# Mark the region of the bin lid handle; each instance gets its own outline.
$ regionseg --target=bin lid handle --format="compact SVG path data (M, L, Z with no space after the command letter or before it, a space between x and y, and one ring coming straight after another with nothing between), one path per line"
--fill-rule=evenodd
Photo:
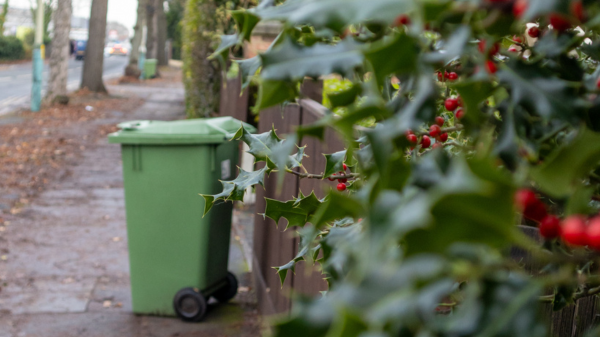
M124 122L117 125L117 127L123 130L136 130L145 127L151 123L151 121L146 120L142 120L140 121L134 121Z

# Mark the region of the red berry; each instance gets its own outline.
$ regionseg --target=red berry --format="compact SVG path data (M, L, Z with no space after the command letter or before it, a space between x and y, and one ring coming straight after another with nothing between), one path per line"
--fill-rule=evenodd
M531 37L534 38L538 38L540 35L540 30L537 26L533 26L527 30L527 34Z
M458 78L458 76L456 72L450 72L447 77L448 77L448 80L453 81L457 80Z
M540 221L539 229L541 236L547 239L553 239L559 236L561 231L560 221L556 216L548 215Z
M347 182L347 178L338 178L338 182L341 183L345 183Z
M432 147L434 149L443 147L442 146L442 144L437 142L435 143L434 143Z
M449 111L455 111L458 106L458 100L455 98L449 98L444 101L445 108Z
M514 53L518 52L517 48L513 47L512 47L508 49L509 52L513 52Z
M441 134L441 130L440 126L433 124L435 125L431 125L429 133L430 136L435 138L436 137Z
M409 134L408 136L407 134L407 138L409 142L413 144L417 144L418 140L417 136L413 134Z
M539 222L543 220L547 215L546 207L544 203L538 200L536 200L536 202L526 207L523 211L523 216L528 219Z
M514 41L518 43L523 43L523 39L519 36L514 35L512 39Z
M343 170L346 171L348 167L347 166L344 162L343 164Z
M486 61L486 67L489 73L491 74L495 74L497 71L497 67L495 63L491 60L487 60L489 61Z
M561 230L561 237L563 241L571 245L578 246L583 246L587 244L587 230L585 220L582 216L574 215L576 216L571 216L565 219L563 222Z
M421 147L424 148L428 148L431 144L431 139L426 135L425 134L422 138L421 143Z
M524 14L528 7L528 3L527 0L516 0L513 6L513 15L518 18L519 18Z
M538 201L537 197L533 191L529 189L520 189L516 191L514 198L516 207L520 210L522 211L531 205L537 202Z
M498 53L500 48L499 44L498 43L494 43L490 49L489 49L487 54L488 56L492 56ZM478 45L478 48L481 53L484 53L486 49L486 40L482 39L481 39Z
M463 109L458 109L455 113L455 117L460 120L461 119L463 118L465 113Z
M407 25L411 23L410 18L406 15L403 14L396 17L394 24L396 26Z
M582 1L581 0L578 0L571 2L570 8L571 12L580 22L584 22L586 18L583 7Z
M519 189L515 194L515 203L518 209L523 212L523 216L526 218L537 221L539 222L545 218L547 214L545 205L540 201L538 199L534 192L528 189Z
M592 248L595 250L600 250L600 217L597 216L595 217L589 221L589 224L586 231L587 240L587 244Z
M597 88L600 89L600 79L599 77L596 83Z
M337 190L341 192L345 190L346 190L347 187L345 183L339 183L337 186Z
M445 120L442 116L439 116L435 117L435 122L439 127L440 125L440 127L444 125L445 121Z
M442 133L438 138L439 141L442 142L446 142L448 138L448 133Z
M567 30L572 27L572 26L568 19L561 14L557 13L551 13L549 17L549 21L553 28L559 32L563 32Z
M442 73L443 72L437 72L438 81L442 82L446 80L445 79Z

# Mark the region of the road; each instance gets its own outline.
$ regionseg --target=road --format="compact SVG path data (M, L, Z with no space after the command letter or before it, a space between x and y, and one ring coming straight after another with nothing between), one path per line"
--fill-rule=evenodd
M7 113L15 109L28 106L30 101L32 81L32 66L30 62L23 64L19 64L0 69L0 115ZM104 79L117 77L123 74L128 58L124 56L112 56L105 58L103 75ZM80 84L83 61L77 61L72 58L69 62L68 85L68 90L74 90L78 88ZM44 84L43 89L44 94L49 74L49 68L47 64L44 66L43 77Z

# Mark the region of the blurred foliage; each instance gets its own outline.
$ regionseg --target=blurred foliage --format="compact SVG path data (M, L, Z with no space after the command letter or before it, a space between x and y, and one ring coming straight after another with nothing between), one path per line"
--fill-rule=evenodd
M283 283L299 263L317 264L330 287L322 298L297 298L290 316L274 324L274 336L355 336L366 337L491 336L532 337L548 335L548 325L540 314L544 302L559 310L581 298L600 294L598 246L568 245L559 238L549 238L540 245L526 237L516 224L537 225L533 220L523 220L514 199L516 189L527 188L559 219L575 213L587 219L599 214L600 189L600 2L588 0L528 0L524 11L518 7L523 1L481 0L291 0L280 2L265 0L253 9L232 11L237 33L224 33L211 59L225 59L249 38L258 21L276 20L283 23L283 31L267 51L251 59L236 61L245 84L259 87L255 110L283 104L292 104L300 97L299 86L306 78L325 78L325 105L329 108L322 119L284 136L274 130L253 136L242 127L234 137L245 142L257 162L266 162L261 170L241 173L234 181L223 181L223 192L204 196L206 213L214 203L243 199L243 191L250 185L263 185L265 174L286 172L304 179L337 179L343 186L322 199L301 194L290 200L267 200L264 215L277 221L285 218L288 227L298 231L298 255L284 265L274 267ZM303 171L304 137L323 138L326 127L334 129L346 142L346 150L325 155L325 164L320 172ZM538 23L542 34L537 42L526 37L526 23ZM527 259L516 260L508 254L512 246L524 250ZM556 25L579 26L581 30L548 28L551 19ZM448 139L432 133L437 123ZM523 264L543 266L532 274Z
M183 72L186 91L186 110L188 118L207 117L218 113L221 78L224 62L207 59L218 47L219 36L233 32L235 24L229 12L243 6L253 5L253 1L231 0L188 0L185 6L185 11L181 29L182 35L182 59L184 63Z
M23 59L25 56L25 50L22 41L17 38L13 36L0 36L0 60L14 60Z

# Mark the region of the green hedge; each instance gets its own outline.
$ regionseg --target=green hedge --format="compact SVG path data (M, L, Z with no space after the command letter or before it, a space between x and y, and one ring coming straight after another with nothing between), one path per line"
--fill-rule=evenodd
M5 59L11 60L20 59L24 58L25 54L25 50L22 41L17 38L13 36L0 36L0 60L7 60Z

